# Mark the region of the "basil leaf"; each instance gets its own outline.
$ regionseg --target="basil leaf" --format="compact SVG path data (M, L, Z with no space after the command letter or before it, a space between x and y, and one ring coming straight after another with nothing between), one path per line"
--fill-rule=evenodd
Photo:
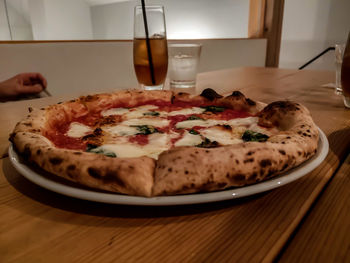
M145 116L158 116L161 114L159 112L153 111L149 111L151 112L146 112L142 114Z
M200 107L205 109L205 112L211 112L215 113L218 112L222 112L226 109L224 107L216 106L207 106L203 107Z
M255 132L250 130L246 130L242 136L242 140L247 142L248 141L265 142L270 137L266 135L261 133Z
M89 152L94 149L98 147L97 145L91 144L87 144L87 146L86 151Z
M132 127L136 127L139 132L138 131L137 135L146 135L154 133L159 132L154 126L148 125L138 125L134 126L130 126Z
M102 148L95 145L89 144L87 146L86 152L94 153L98 154L102 154L109 157L113 157L113 158L117 157L115 153L110 151L108 151Z
M197 135L200 133L194 130L192 128L189 132L190 134Z
M186 120L203 120L203 119L197 116L193 115L187 118L189 119Z
M204 142L203 140L201 144L196 145L196 147L207 148L213 148L219 146L219 145L217 141L211 141L207 138L205 138Z
M114 158L117 157L115 153L113 152L104 152L103 154L107 156L108 157Z

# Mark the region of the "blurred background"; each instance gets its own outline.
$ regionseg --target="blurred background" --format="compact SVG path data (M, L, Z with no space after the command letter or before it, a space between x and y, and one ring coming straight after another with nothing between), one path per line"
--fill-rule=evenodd
M133 25L133 7L141 1L129 0L0 0L0 40L76 40L105 39L132 39ZM297 68L305 62L326 48L335 44L345 42L350 23L350 0L285 0L282 32L282 36L279 67L286 68ZM170 39L248 38L249 0L176 0L149 0L146 4L159 4L165 6L168 37ZM334 54L327 54L313 64L309 68L322 69L334 69Z

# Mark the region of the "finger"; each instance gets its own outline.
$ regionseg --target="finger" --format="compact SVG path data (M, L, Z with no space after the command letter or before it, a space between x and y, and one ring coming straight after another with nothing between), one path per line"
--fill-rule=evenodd
M45 77L40 73L37 73L37 79L38 77L41 81L45 89L47 86L47 81Z
M23 85L18 88L18 93L21 94L33 94L41 92L43 90L43 86L40 84L37 84L33 85Z
M24 80L27 81L31 78L37 78L37 74L39 73L33 72L27 72L25 73L21 73L16 76L18 76Z
M31 73L34 74L30 79L32 82L31 84L33 85L38 83L42 84L43 88L46 88L47 86L47 82L44 76L40 73Z
M20 78L22 78L25 84L28 85L42 84L43 88L46 88L47 86L47 81L44 76L40 73L36 72L31 72L29 73L23 73L19 74Z

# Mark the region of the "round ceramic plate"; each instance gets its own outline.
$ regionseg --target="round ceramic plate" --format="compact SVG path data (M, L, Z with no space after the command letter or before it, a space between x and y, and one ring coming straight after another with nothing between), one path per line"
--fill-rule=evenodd
M11 144L9 148L9 157L15 169L25 177L34 183L52 191L65 195L73 197L92 201L115 204L152 206L171 205L181 205L205 203L232 199L244 197L260 193L282 186L298 179L307 174L320 165L327 155L329 147L327 138L323 132L319 129L320 136L317 153L313 157L302 164L280 175L266 181L247 186L220 191L207 193L200 193L183 195L152 197L143 197L123 195L114 193L105 192L83 187L73 183L68 182L58 177L48 173L41 169L29 165L20 158L14 150Z

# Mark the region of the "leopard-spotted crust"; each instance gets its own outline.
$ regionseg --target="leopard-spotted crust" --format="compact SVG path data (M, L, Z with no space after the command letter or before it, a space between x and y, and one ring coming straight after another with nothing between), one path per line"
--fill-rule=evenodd
M72 181L95 188L131 195L147 196L170 195L219 190L234 186L240 186L264 180L288 170L298 165L310 157L316 152L318 139L318 131L307 109L298 103L287 101L274 102L268 105L248 99L241 92L237 91L228 96L224 97L209 89L198 96L194 96L184 93L174 93L170 91L122 91L106 94L100 94L82 97L74 100L34 110L22 121L17 124L10 138L16 149L23 157L52 173ZM246 111L259 116L259 124L268 127L278 127L279 133L270 137L265 143L249 142L213 148L183 147L175 147L162 153L157 161L149 157L129 158L112 158L105 156L81 151L58 148L44 136L58 123L69 122L72 118L94 113L118 104L130 107L151 101L159 100L168 102L185 101L210 102L214 105L227 107L232 109Z
M261 181L270 178L288 170L302 163L316 153L319 135L318 130L306 108L298 103L287 101L279 101L267 105L259 114L259 124L266 126L275 126L280 131L275 135L271 136L266 142L249 142L208 149L189 147L175 148L161 154L157 162L153 192L154 195L168 195L192 193L202 191L212 191L219 190L234 186L241 186Z
M154 91L145 93L138 91L121 91L116 93L106 94L101 94L83 97L78 99L50 106L39 110L35 109L28 115L26 119L18 123L10 137L17 151L23 155L26 159L35 163L44 169L52 173L72 181L86 185L90 187L132 195L151 196L154 178L155 160L149 157L131 158L112 158L97 154L58 148L53 145L44 135L56 123L70 121L71 118L99 111L107 107L116 103L120 103L131 106L148 101L157 100L170 101L173 94L170 92L164 92Z

